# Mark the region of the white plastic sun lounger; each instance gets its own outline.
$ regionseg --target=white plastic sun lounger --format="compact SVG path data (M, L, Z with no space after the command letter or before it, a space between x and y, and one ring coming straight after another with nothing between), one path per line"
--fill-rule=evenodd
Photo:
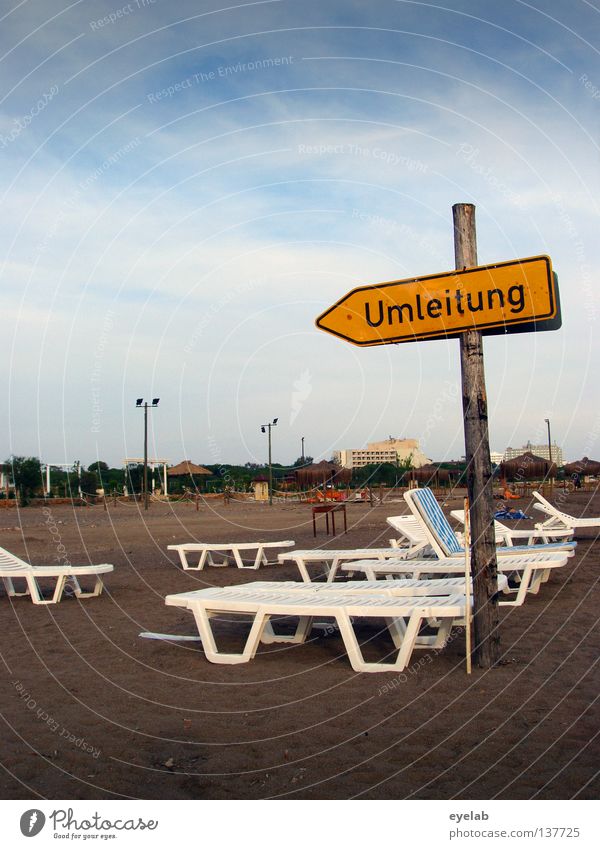
M392 516L386 518L386 522L394 529L399 536L395 539L390 539L390 544L394 547L400 547L407 550L407 556L411 557L420 556L418 557L428 556L431 552L430 544L420 522L411 514L406 515Z
M553 505L536 490L532 493L538 501L532 507L541 511L549 517L542 523L537 524L536 527L541 531L550 532L557 529L568 529L572 533L577 529L600 527L600 517L575 517L563 512Z
M568 557L566 552L554 552L503 557L498 559L498 577L516 575L520 581L515 589L505 586L499 579L498 588L504 593L516 593L515 599L501 600L499 604L509 606L521 606L524 602L527 594L537 594L542 583L547 581L552 569L562 567L567 563ZM465 566L464 558L451 558L444 560L433 561L419 560L354 561L342 564L341 569L350 573L363 572L368 581L376 581L379 577L392 578L399 577L419 580L423 576L441 576L464 575Z
M464 549L459 542L451 526L438 503L430 488L421 488L404 492L404 497L414 515L420 522L437 557L443 558L464 556ZM551 552L565 551L572 555L576 546L575 541L529 546L498 547L496 554L499 559L505 556L513 556L518 553Z
M392 548L354 549L322 549L296 550L289 552L281 553L278 557L280 564L290 560L296 564L300 573L302 580L307 583L311 583L311 578L307 568L307 563L322 563L325 567L327 578L327 583L331 583L334 579L341 563L349 560L372 559L384 560L391 557L397 559L408 556L408 549L393 547Z
M247 662L254 657L260 642L303 643L311 632L313 616L330 617L336 621L353 669L357 672L375 672L402 671L409 662L415 647L441 648L445 643L454 622L463 618L465 611L465 597L460 594L442 597L399 597L371 592L340 592L333 588L327 592L304 588L280 592L240 590L236 588L211 588L193 592L167 596L165 604L187 608L194 615L207 660L214 663L235 664ZM368 662L364 660L354 629L353 621L364 618L383 618L398 651L397 659L392 662ZM254 618L243 650L239 653L221 652L217 648L210 619L221 614L247 614ZM289 635L276 634L270 619L275 616L298 617L295 633ZM437 633L432 636L419 636L420 629L428 619L438 623Z
M229 565L227 560L220 564L215 563L212 555L218 552L224 553L231 552L238 569L250 569L257 570L262 565L268 565L265 549L272 548L283 548L292 547L295 543L291 539L283 541L243 543L187 543L167 546L169 550L174 550L178 552L181 564L184 570L203 570L207 563L212 566L223 565ZM253 565L245 565L240 554L244 551L256 552ZM194 565L189 563L187 555L194 553L200 554L198 563Z
M308 586L303 582L286 581L282 582L274 582L260 581L236 586L235 589L241 591L279 591L310 590L316 592L363 592L372 592L385 595L414 597L427 596L443 596L460 594L464 595L465 587L465 577L445 577L436 579L397 579L388 581L374 580L362 580L358 581L350 580L338 585L312 583ZM498 576L498 587L500 591L508 590L508 578L503 574Z
M60 602L67 582L72 586L74 595L79 598L97 597L103 590L103 581L101 575L113 571L113 565L106 564L83 566L62 565L46 566L33 566L15 555L0 547L0 577L3 581L7 594L11 597L30 596L33 603L41 605L51 604ZM48 600L44 598L38 582L42 578L57 579L52 597ZM93 590L88 592L83 591L77 579L83 576L94 576L96 580ZM24 580L26 587L25 591L17 591L13 583L16 578Z
M512 529L496 519L494 523L497 544L502 544L508 547L514 547L520 541L529 546L536 544L536 539L542 543L548 543L561 540L570 541L573 535L573 530L564 528L546 529L537 528L525 530L518 530ZM450 515L459 522L464 525L464 510L453 510Z

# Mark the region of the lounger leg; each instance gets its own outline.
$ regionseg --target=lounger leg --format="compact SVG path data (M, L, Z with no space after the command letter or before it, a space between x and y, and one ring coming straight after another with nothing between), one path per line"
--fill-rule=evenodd
M268 615L263 612L257 611L242 653L223 653L218 651L207 612L204 608L195 606L193 610L206 657L210 662L233 665L247 662L255 656ZM209 613L214 616L218 611L214 610Z
M68 577L69 576L62 576L57 579L55 590L52 599L52 603L58 603L61 601L63 593Z
M296 558L295 562L298 568L303 582L307 583L311 583L311 579L305 564L301 558Z
M415 611L410 616L406 630L405 637L396 661L393 667L399 671L403 670L407 666L409 662L418 637L419 632L422 622L422 617Z
M255 558L254 563L251 567L246 566L246 567L242 566L241 568L251 568L255 570L259 569L261 565L265 565L267 563L267 559L264 553L264 549L261 547L259 547Z
M83 592L77 583L78 589L75 590L75 594L77 598L82 598L97 597L102 593L104 586L101 576L97 575L95 584L93 590L89 592Z
M337 614L337 620L347 653L353 669L358 672L369 672L402 671L409 662L423 618L415 611L411 614L396 662L365 662L353 628L348 616L343 610Z
M313 617L299 617L295 632L290 635L279 635L275 633L270 616L265 623L261 638L261 642L266 644L277 643L304 643L312 630Z
M391 637L397 649L400 649L406 632L406 624L404 618L400 617L394 618L387 618L384 620L386 624Z
M431 639L431 643L427 647L436 649L440 649L444 647L448 639L454 623L454 619L450 617L445 617L439 621L439 627L436 635L432 638L422 637L418 638L414 648L426 647L420 641L422 640Z
M189 569L189 565L186 556L185 552L180 549L177 550L181 565L184 570L188 570Z
M51 599L45 600L43 597L35 577L33 576L27 578L27 582L32 600L34 604L45 605L52 604L60 602L67 576L58 577L55 589Z
M4 583L7 593L11 597L19 597L26 596L30 595L30 591L28 583L26 579L26 588L23 592L19 592L15 590L12 578L5 577L7 578L3 578Z
M340 559L336 557L332 561L328 572L326 581L328 584L333 582L336 576L340 563Z
M236 566L240 569L250 568L245 566L242 560L239 550L236 548L232 548L232 552Z
M428 620L429 625L437 629L434 635L421 635L417 634L414 645L414 649L424 649L441 648L445 645L454 622L452 618L445 617L442 619ZM406 623L403 618L385 620L395 645L400 650L406 633Z
M529 581L528 592L532 594L538 594L541 584L546 581L549 574L550 570L536 570Z
M520 578L519 588L515 598L510 601L499 601L499 605L506 606L520 606L524 604L531 582L532 576L532 567L530 566L525 568Z

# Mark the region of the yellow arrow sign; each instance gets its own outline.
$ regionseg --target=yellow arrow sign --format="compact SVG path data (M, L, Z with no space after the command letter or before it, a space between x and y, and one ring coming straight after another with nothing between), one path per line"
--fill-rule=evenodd
M389 282L354 289L318 317L315 323L319 328L360 346L366 346L455 337L468 330L480 330L486 335L515 332L556 329L561 326L558 281L548 256L539 256L429 276Z

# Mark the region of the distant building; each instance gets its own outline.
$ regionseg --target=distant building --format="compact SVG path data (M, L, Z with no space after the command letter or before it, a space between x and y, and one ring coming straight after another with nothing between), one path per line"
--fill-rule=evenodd
M520 448L507 447L504 453L503 460L508 461L516 458L527 452L531 453L546 460L550 460L559 467L564 465L563 458L563 450L555 443L551 444L552 456L550 457L548 444L533 444L529 442Z
M498 465L502 462L504 458L504 454L502 452L498 452L492 451L491 453L490 451L490 456L492 464Z
M0 464L0 490L4 491L7 497L10 489L14 489L14 485L11 479L11 464Z
M413 467L418 468L431 462L420 449L418 439L397 439L390 437L389 439L379 442L369 443L365 449L342 449L334 452L334 461L347 469L359 468L372 464L405 462L410 456Z

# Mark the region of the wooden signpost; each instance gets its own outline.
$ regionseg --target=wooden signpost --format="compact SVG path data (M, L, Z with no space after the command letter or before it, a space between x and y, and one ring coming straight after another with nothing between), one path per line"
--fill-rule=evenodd
M497 597L497 572L490 454L482 336L558 329L561 325L558 279L552 270L550 257L540 256L477 267L475 208L472 204L455 204L453 208L454 238L456 271L357 288L347 294L316 319L317 327L356 345L368 346L434 339L459 338L462 384L470 537L470 566L473 588L474 657L479 667L490 668L500 659Z
M500 655L496 548L495 543L491 461L489 443L487 397L485 383L482 336L480 330L466 331L460 338L460 352L465 443L465 455L467 467L467 488L469 503L471 548L470 564L473 586L473 618L475 661L480 667L489 668L499 661ZM455 204L453 208L455 263L458 270L477 265L475 206L468 204Z

